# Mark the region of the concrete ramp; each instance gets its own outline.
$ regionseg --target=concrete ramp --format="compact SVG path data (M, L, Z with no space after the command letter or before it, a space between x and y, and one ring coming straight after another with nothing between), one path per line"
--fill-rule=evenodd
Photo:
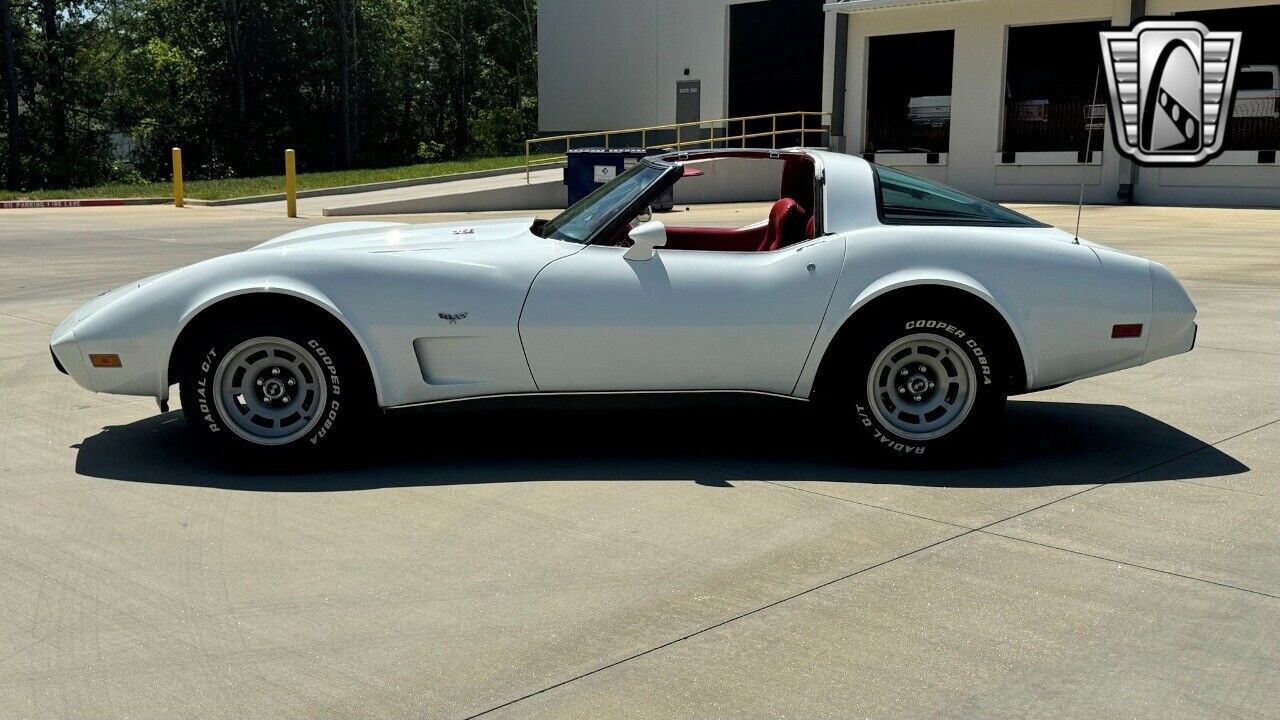
M528 183L524 173L492 177L460 180L428 186L328 199L331 204L326 204L322 211L324 216L345 216L453 212L531 210L564 208L566 200L566 189L563 183L563 169L557 167L533 172Z
M699 177L684 178L675 185L674 200L677 204L735 203L770 201L779 199L783 161L740 158L730 157L701 162L694 162L689 165L706 173Z

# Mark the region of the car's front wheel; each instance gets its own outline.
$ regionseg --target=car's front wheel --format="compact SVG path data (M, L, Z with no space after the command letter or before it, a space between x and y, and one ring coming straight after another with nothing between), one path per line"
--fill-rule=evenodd
M951 317L946 313L893 314L860 325L845 347L832 399L836 411L849 420L857 437L887 455L903 458L944 460L988 450L994 444L981 433L990 429L1006 402L1008 369L990 329L970 318Z
M203 440L217 447L251 452L260 456L280 458L302 454L318 454L331 447L346 434L370 401L362 380L363 359L345 338L320 324L300 320L246 323L237 327L210 328L207 336L196 341L182 362L181 402L188 424Z

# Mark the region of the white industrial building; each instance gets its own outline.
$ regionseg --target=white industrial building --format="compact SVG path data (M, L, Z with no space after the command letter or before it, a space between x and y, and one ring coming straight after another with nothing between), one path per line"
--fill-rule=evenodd
M978 195L1004 201L1075 201L1083 175L1086 202L1111 203L1280 206L1280 40L1280 3L1229 0L840 0L539 0L539 130L544 134L615 129L779 112L820 110L830 114L830 136L809 135L807 144L823 144L942 181ZM1117 153L1109 129L1092 131L1092 153L1085 156L1090 108L1099 62L1098 30L1157 15L1196 19L1214 30L1243 30L1235 117L1229 122L1224 153L1196 169L1138 167ZM717 126L716 134L744 132L742 127ZM1104 76L1097 103L1107 102Z

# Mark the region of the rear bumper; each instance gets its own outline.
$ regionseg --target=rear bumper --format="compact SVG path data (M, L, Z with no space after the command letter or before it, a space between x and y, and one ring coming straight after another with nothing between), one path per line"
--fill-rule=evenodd
M1145 363L1190 351L1194 347L1198 329L1195 319L1197 312L1193 303L1183 287L1164 266L1152 262L1152 304L1147 346L1141 362Z
M1194 322L1188 322L1181 327L1172 329L1168 328L1157 328L1152 332L1148 347L1143 359L1143 364L1160 359L1188 352L1194 348L1198 331L1198 325Z

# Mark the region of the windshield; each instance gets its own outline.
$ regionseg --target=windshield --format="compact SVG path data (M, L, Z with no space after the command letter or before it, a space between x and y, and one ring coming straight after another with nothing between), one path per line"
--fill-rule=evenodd
M615 215L634 201L665 173L667 168L638 162L634 167L599 188L548 222L543 229L543 237L578 243L586 243L594 233L613 219Z

